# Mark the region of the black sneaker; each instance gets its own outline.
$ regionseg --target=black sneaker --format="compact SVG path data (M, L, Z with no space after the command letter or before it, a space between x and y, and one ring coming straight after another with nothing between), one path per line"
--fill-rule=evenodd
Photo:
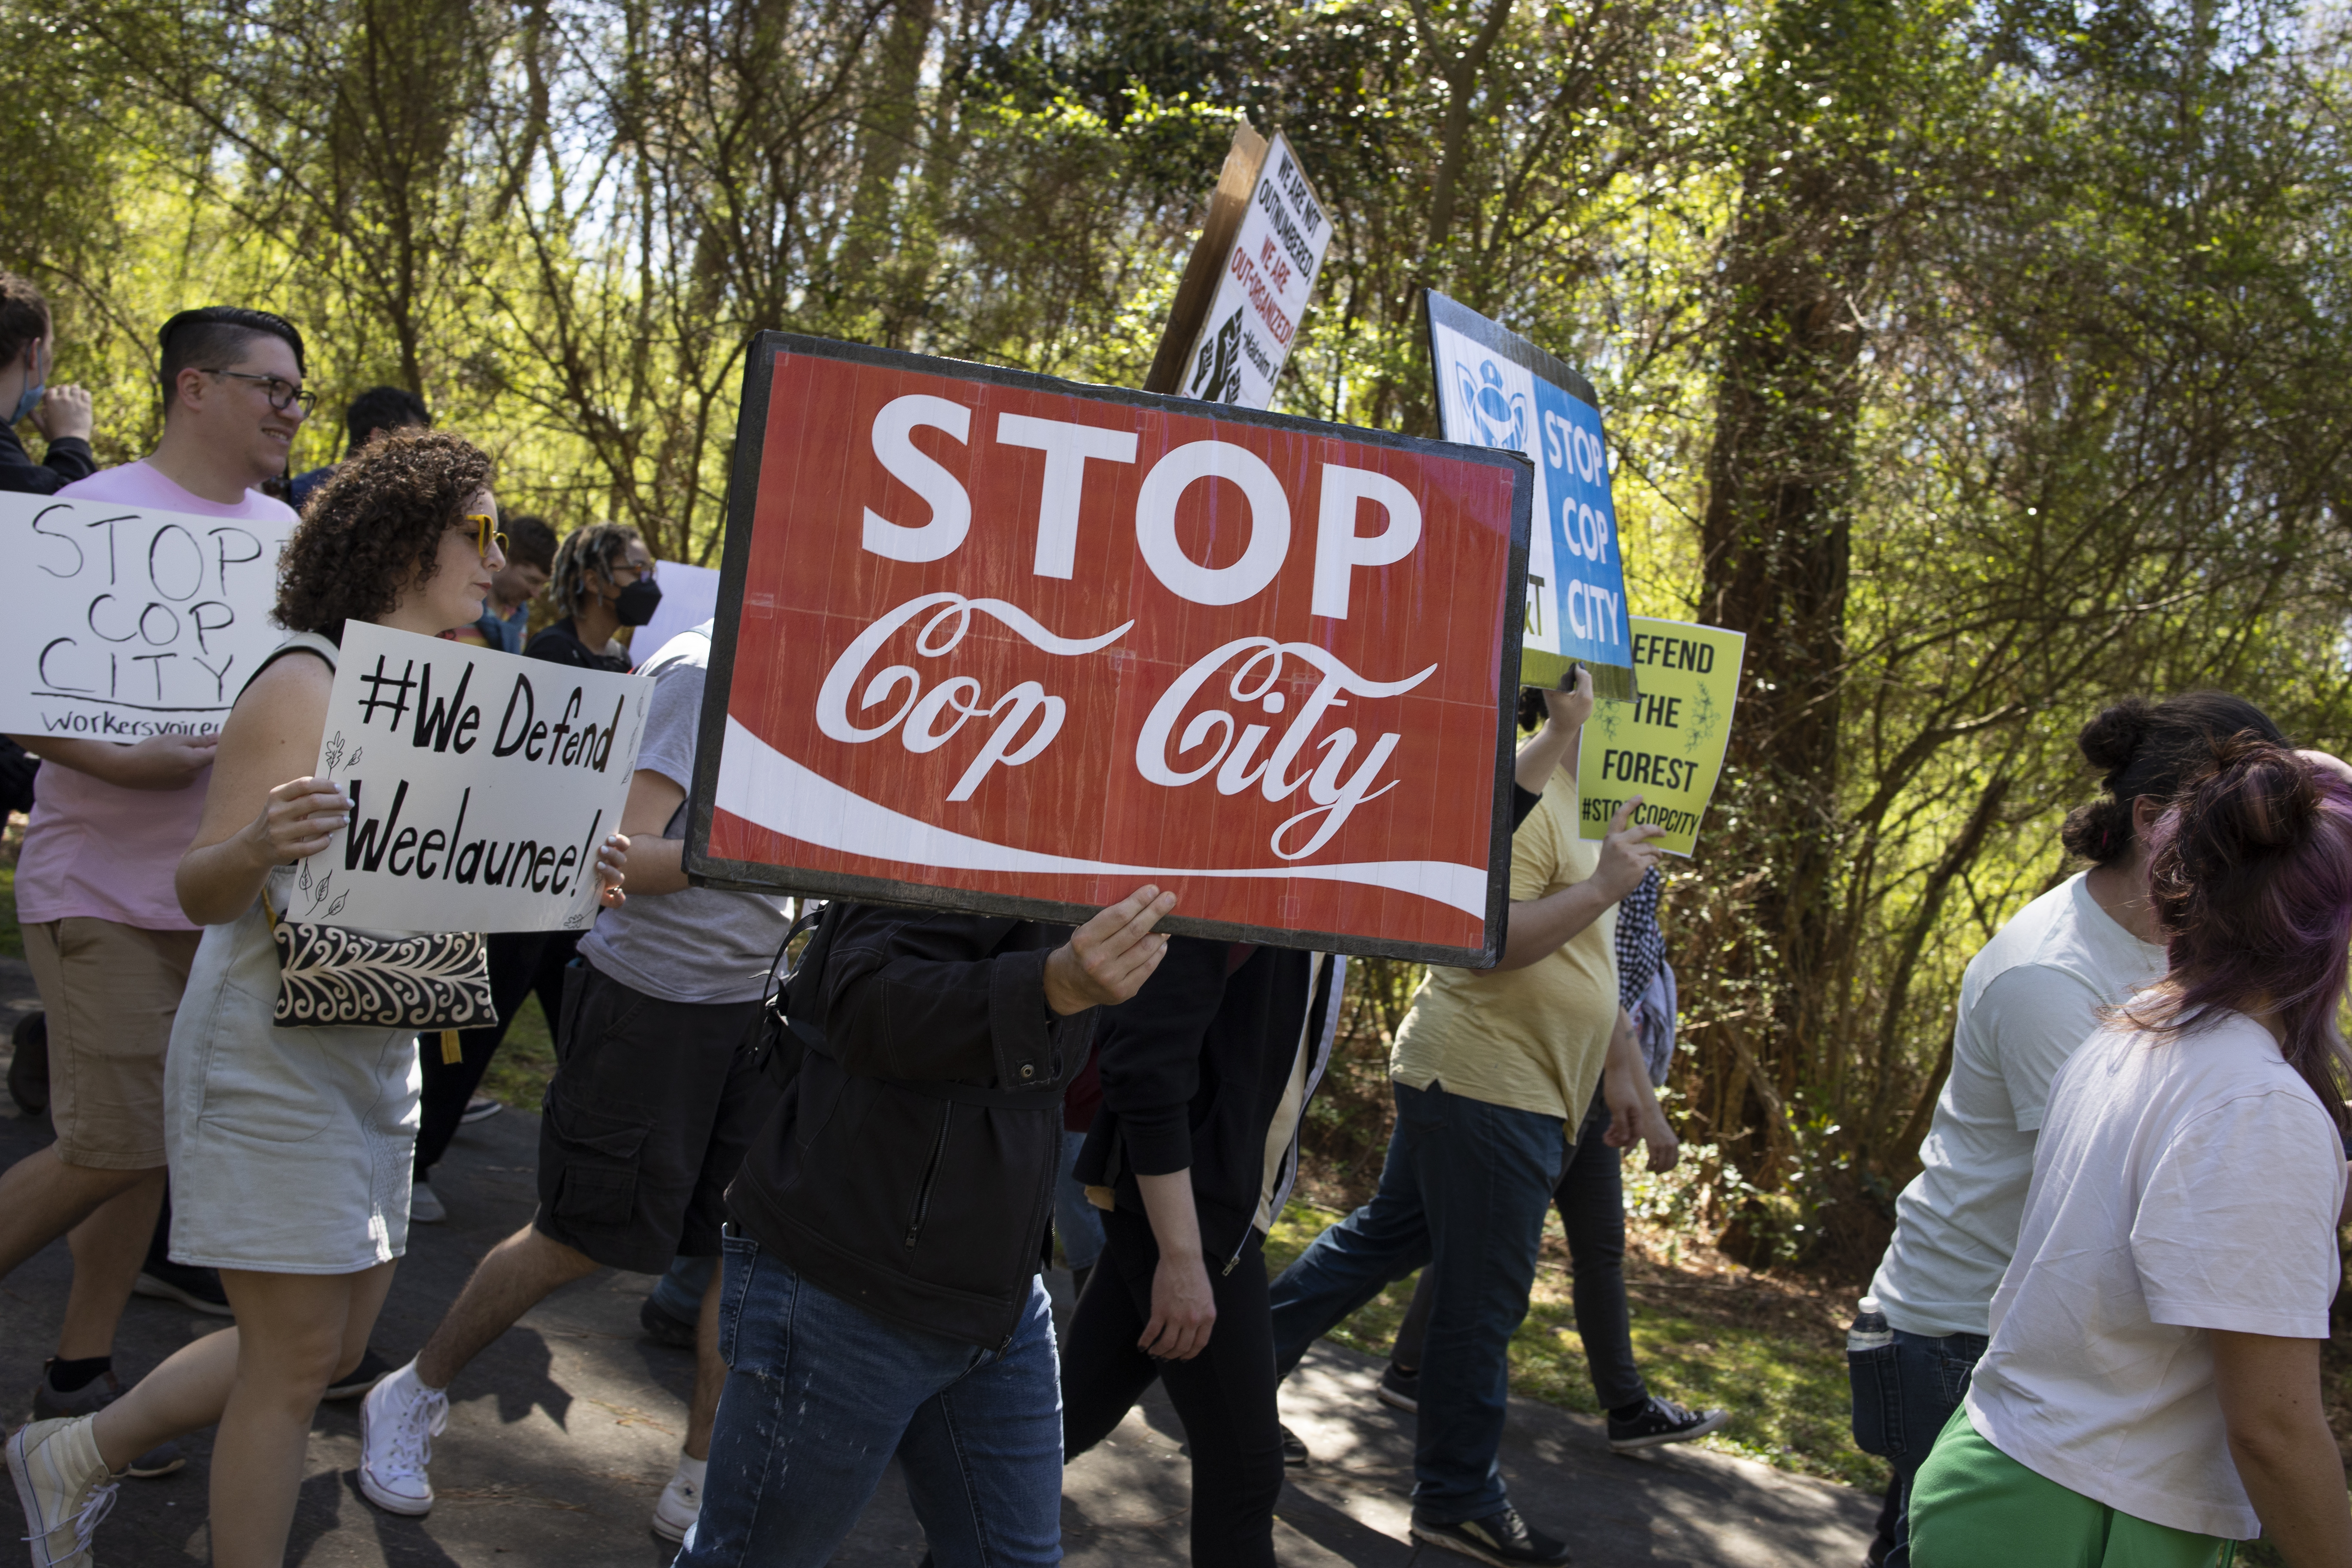
M1525 1565L1539 1565L1544 1568L1571 1561L1568 1545L1532 1530L1511 1506L1506 1505L1500 1511L1480 1520L1444 1524L1428 1524L1415 1518L1410 1531L1415 1541L1464 1554L1500 1568L1521 1568Z
M124 1392L118 1377L110 1370L70 1393L59 1392L52 1382L53 1360L45 1362L42 1381L37 1385L33 1398L33 1419L52 1419L93 1414L114 1402ZM132 1458L125 1473L135 1479L152 1479L171 1474L184 1468L186 1459L175 1441L167 1441Z
M331 1383L321 1395L325 1400L339 1401L363 1397L378 1382L397 1369L370 1345L365 1349L362 1361L351 1373Z
M1392 1362L1386 1366L1376 1388L1376 1396L1379 1402L1397 1410L1410 1414L1417 1414L1417 1369L1403 1367Z
M1284 1461L1286 1469L1303 1469L1308 1467L1312 1457L1305 1442L1286 1425L1278 1425Z
M151 1259L143 1268L133 1285L134 1295L175 1301L194 1310L218 1316L234 1317L234 1311L221 1286L215 1269Z
M469 1100L459 1119L460 1126L473 1125L499 1113L503 1108L501 1101L484 1096L476 1096Z
M679 1319L659 1306L650 1294L641 1304L639 1317L643 1336L656 1342L669 1347L691 1351L697 1348L697 1326L695 1322Z
M1717 1431L1728 1423L1732 1414L1724 1408L1695 1412L1674 1401L1652 1396L1637 1416L1623 1422L1612 1416L1606 1425L1611 1449L1621 1453L1690 1440Z

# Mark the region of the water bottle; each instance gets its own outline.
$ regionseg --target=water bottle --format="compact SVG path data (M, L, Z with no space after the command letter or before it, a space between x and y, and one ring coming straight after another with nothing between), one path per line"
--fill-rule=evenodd
M1857 1314L1848 1331L1846 1345L1850 1358L1893 1344L1894 1333L1875 1297L1865 1295L1859 1300Z

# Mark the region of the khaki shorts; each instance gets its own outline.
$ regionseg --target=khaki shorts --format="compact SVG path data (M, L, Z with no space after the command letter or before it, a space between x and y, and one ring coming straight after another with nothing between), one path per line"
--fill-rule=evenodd
M58 1157L68 1164L101 1169L145 1170L165 1166L163 1079L173 1024L203 933L149 931L100 919L78 917L23 926L25 947L47 1015L51 1117Z

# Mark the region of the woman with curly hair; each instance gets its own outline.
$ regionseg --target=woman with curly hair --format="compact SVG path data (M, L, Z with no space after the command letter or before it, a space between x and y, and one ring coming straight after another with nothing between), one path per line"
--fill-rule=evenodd
M630 653L614 637L620 627L647 625L660 600L654 560L635 528L618 524L601 524L579 529L565 538L558 548L551 577L551 591L563 616L534 637L525 650L527 656L574 666L626 673L632 667Z
M283 1561L313 1413L331 1378L358 1363L405 1243L420 1068L415 1033L374 1026L277 1026L271 1018L280 968L268 911L289 906L295 863L326 847L352 808L340 788L308 773L319 752L342 628L352 619L429 636L478 620L493 574L502 566L488 458L460 437L441 434L397 435L346 461L317 495L280 559L278 620L293 633L247 682L223 730L197 837L178 868L177 890L187 917L205 926L166 1059L166 1139L174 1188L173 1260L218 1268L237 1326L191 1343L96 1415L33 1423L10 1438L6 1455L34 1529L35 1562L79 1562L129 1457L217 1421L210 1496L213 1561L226 1568L274 1568ZM616 903L623 841L615 836L600 855L605 903Z
M1916 1482L1910 1552L1918 1568L1966 1568L1992 1562L2063 1568L2227 1568L2237 1542L2261 1534L2293 1568L2343 1568L2352 1558L2344 1465L2325 1415L2320 1355L2342 1270L2336 1239L2346 1193L2344 1073L2352 1062L2339 1030L2352 938L2352 792L2335 763L2248 735L2230 742L2149 830L2148 901L2168 953L2162 980L2104 1016L2053 1080L2014 1255L1991 1301L1990 1346Z

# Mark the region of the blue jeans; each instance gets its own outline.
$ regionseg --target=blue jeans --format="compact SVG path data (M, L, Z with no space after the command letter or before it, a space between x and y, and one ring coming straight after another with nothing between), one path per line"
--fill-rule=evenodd
M1986 1336L1961 1333L1935 1338L1895 1329L1892 1344L1849 1356L1854 1438L1861 1450L1888 1459L1895 1472L1874 1551L1882 1568L1908 1568L1907 1505L1909 1493L1937 1437L1966 1394L1973 1368L1989 1345Z
M668 1270L659 1279L648 1295L657 1309L676 1320L691 1324L698 1321L702 1299L712 1271L719 1260L709 1257L680 1257L675 1258Z
M1507 1504L1497 1460L1508 1391L1507 1343L1527 1312L1546 1213L1563 1172L1568 1149L1562 1119L1452 1095L1434 1083L1426 1091L1391 1085L1398 1114L1378 1192L1370 1204L1324 1232L1273 1284L1271 1300L1276 1371L1286 1376L1312 1342L1392 1283L1428 1264L1435 1279L1419 1374L1413 1514L1424 1523L1444 1524L1486 1518Z
M1076 1179L1072 1172L1087 1134L1065 1131L1063 1137L1062 1163L1055 1188L1055 1226L1067 1267L1074 1270L1092 1268L1099 1259L1105 1248L1105 1233L1100 1212L1087 1197L1084 1184Z
M1061 1415L1050 1300L1038 1281L1013 1341L999 1352L888 1323L817 1288L731 1229L725 1240L719 1348L730 1369L718 1407L700 1516L676 1561L679 1568L823 1568L857 1521L895 1455L938 1568L1008 1568L1060 1562Z

